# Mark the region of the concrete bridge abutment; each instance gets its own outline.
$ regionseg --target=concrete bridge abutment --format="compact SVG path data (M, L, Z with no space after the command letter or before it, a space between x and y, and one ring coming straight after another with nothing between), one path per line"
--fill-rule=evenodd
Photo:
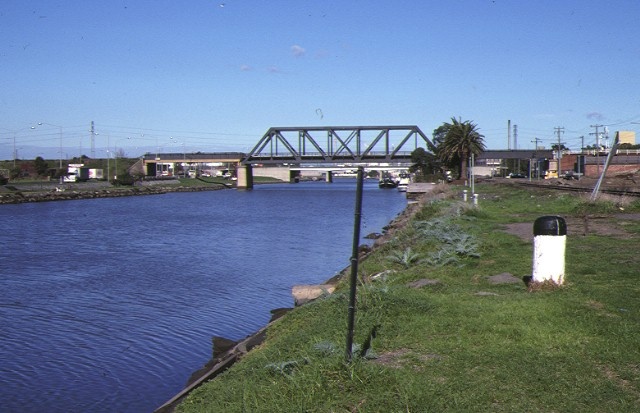
M253 170L252 165L249 164L245 165L238 165L237 170L237 189L253 189Z
M331 171L326 171L325 177L325 181L328 183L333 183L333 172Z

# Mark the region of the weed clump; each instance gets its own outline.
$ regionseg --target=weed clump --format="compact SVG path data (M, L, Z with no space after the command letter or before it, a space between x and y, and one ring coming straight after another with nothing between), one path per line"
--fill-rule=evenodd
M548 280L541 282L534 282L529 279L528 282L526 280L527 288L528 292L546 292L555 291L562 288L563 286L556 283L550 280Z

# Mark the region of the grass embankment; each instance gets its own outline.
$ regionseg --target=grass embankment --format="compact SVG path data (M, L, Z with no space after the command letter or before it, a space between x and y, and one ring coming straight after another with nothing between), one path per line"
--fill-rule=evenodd
M640 257L637 251L640 221L612 216L623 211L611 200L590 204L579 196L505 186L477 185L481 205L475 209L452 199L427 202L410 224L360 264L355 342L364 345L375 328L370 350L355 349L356 359L351 363L345 363L348 287L344 280L337 293L296 309L269 327L267 341L226 372L192 392L176 410L180 412L424 412L456 411L527 412L640 412ZM527 227L530 238L533 221L541 215L563 215L568 221L566 284L556 290L529 292L524 283L492 284L489 277L507 272L518 278L531 274L533 242L508 232L506 228ZM585 217L598 220L584 236L585 226L573 227ZM624 212L640 211L639 202L624 206ZM422 287L410 287L411 282L426 279Z
M162 194L168 192L203 191L227 188L236 188L236 182L222 178L212 177L205 178L181 178L169 179L141 185L137 184L133 186L125 185L113 185L105 181L94 181L74 183L60 183L48 181L37 181L21 180L13 181L8 185L0 186L0 204L8 204L32 202L41 202L126 196ZM256 184L283 182L270 178L257 179Z

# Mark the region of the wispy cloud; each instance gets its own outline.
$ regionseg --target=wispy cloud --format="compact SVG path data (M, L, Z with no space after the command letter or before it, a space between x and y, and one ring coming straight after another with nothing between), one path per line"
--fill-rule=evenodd
M269 73L282 73L282 70L278 67L274 65L275 66L271 66L267 69Z
M591 113L587 113L586 117L589 119L591 119L599 121L604 119L605 117L602 113L596 112L589 112Z
M254 69L250 66L248 65L244 65L244 64L240 66L240 70L243 71L251 71Z
M306 50L302 47L298 45L294 45L292 46L291 47L291 51L294 57L303 57L306 52Z

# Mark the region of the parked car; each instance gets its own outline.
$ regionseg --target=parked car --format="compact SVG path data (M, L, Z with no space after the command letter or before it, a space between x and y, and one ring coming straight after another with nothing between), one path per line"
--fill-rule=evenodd
M570 180L579 180L581 173L579 174L575 172L571 171L567 171L569 172L565 172L562 177L565 179Z
M527 177L523 174L519 173L511 173L506 177L509 178L525 178Z

